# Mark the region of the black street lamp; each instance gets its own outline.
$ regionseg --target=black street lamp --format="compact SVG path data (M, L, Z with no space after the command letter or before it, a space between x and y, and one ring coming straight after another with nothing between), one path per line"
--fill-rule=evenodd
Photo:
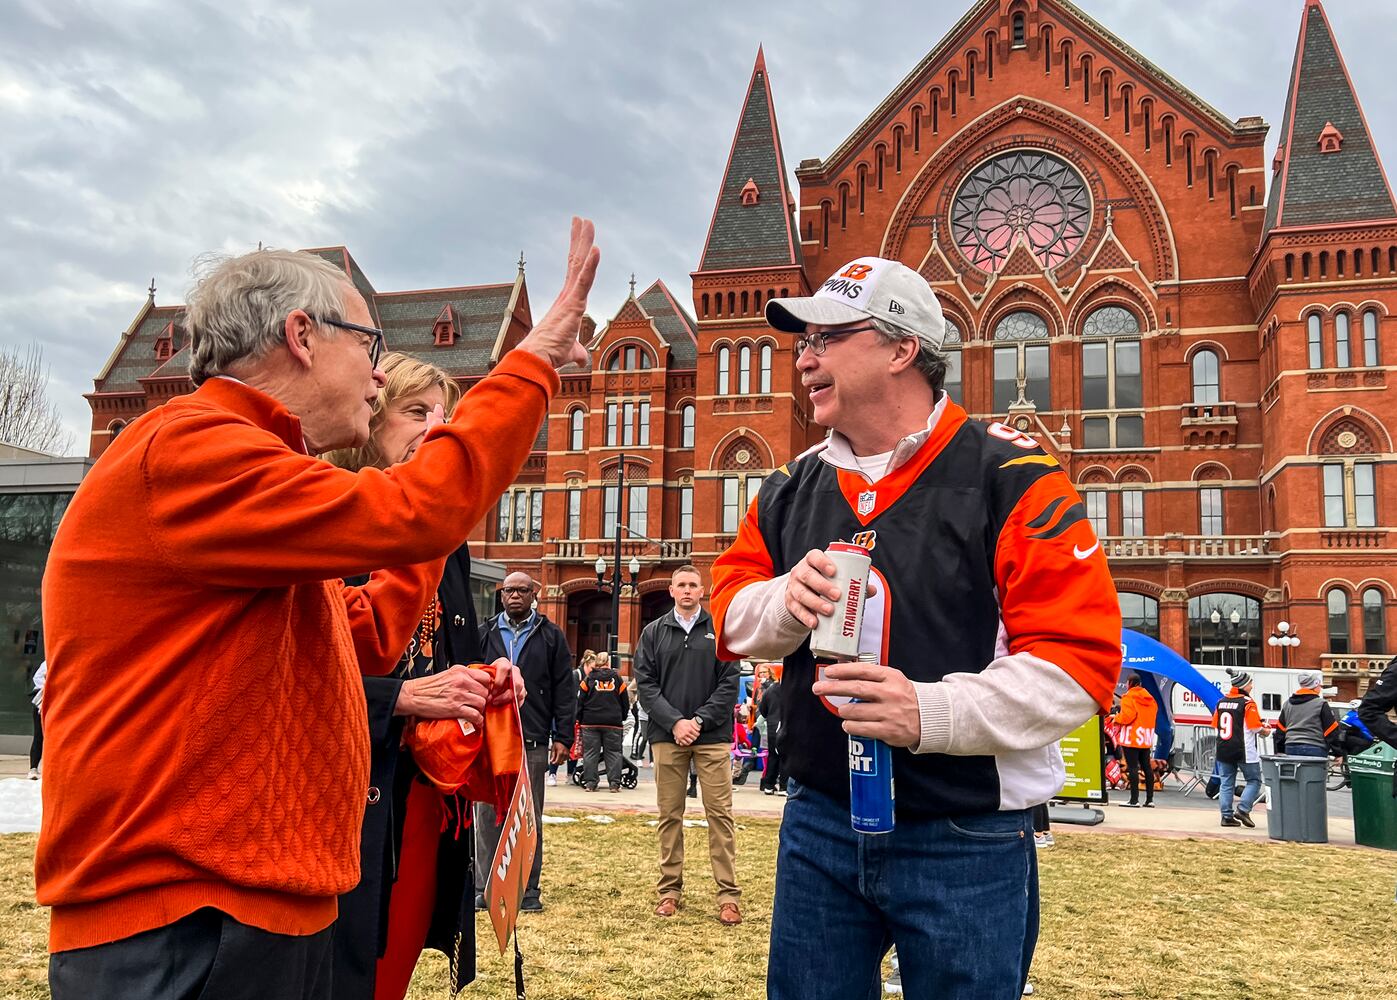
M1281 649L1283 668L1289 668L1289 649L1300 645L1300 639L1297 632L1293 630L1291 624L1285 621L1277 623L1276 629L1268 639L1268 644Z
M610 663L613 670L620 672L618 637L619 627L620 597L621 590L626 582L635 585L640 569L639 560L633 556L628 565L630 581L623 581L621 559L622 524L625 512L624 492L625 456L623 452L619 457L616 491L616 515L614 545L614 568L610 580L605 578L606 560L604 556L599 555L594 565L598 588L603 591L610 590L612 595L612 608L609 644Z

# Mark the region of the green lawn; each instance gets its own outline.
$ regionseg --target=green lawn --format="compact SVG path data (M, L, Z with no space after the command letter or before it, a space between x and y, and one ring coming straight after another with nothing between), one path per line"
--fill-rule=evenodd
M1397 854L1309 845L1164 839L1104 833L1057 832L1057 846L1042 853L1043 928L1032 977L1040 998L1157 998L1163 1000L1397 997ZM764 995L765 956L777 831L775 820L748 820L739 824L739 876L744 888L744 925L728 930L714 920L712 883L707 874L706 830L686 831L690 871L686 910L667 922L651 916L657 840L645 816L619 816L611 825L581 822L546 827L545 913L520 918L530 999L754 1000ZM46 913L32 901L33 835L0 835L0 998L46 998ZM513 1000L512 957L499 957L487 921L479 919L480 977L461 996ZM416 1000L446 997L444 957L432 954L421 962L410 996Z

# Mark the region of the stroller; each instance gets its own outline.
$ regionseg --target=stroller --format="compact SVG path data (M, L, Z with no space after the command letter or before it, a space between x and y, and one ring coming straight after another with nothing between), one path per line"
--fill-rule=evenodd
M621 755L622 759L621 786L626 789L634 789L638 785L640 761L643 757L645 740L643 734L637 736L636 731L637 724L634 713L628 713L622 731ZM573 784L582 787L584 771L581 762L582 756L580 726L578 726L570 755L573 760L578 761L578 765L570 776ZM598 780L603 782L606 772L605 755L598 762Z

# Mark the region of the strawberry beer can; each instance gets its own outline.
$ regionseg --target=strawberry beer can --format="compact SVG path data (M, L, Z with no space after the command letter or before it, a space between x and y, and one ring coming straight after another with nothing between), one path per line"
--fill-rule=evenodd
M831 615L819 617L810 639L810 649L817 659L850 662L857 660L859 649L859 641L871 559L869 550L859 545L835 541L826 550L826 554L836 565L836 573L833 579L841 594Z

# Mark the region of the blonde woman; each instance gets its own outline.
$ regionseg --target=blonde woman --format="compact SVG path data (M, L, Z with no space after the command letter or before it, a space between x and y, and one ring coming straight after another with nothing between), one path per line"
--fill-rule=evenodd
M387 677L364 677L372 751L369 792L362 832L360 885L340 898L340 915L335 928L333 981L336 1000L402 1000L423 948L438 949L449 956L452 994L474 978L473 837L461 828L469 823L470 804L443 795L426 782L401 738L409 718L466 718L479 727L488 691L478 672L457 665L481 662L475 610L470 595L470 556L464 545L447 560L443 578L395 672ZM386 468L412 459L426 432L450 412L460 395L454 382L441 370L402 354L390 353L380 363L386 378L372 412L369 441L361 448L333 452L323 457L346 469Z

